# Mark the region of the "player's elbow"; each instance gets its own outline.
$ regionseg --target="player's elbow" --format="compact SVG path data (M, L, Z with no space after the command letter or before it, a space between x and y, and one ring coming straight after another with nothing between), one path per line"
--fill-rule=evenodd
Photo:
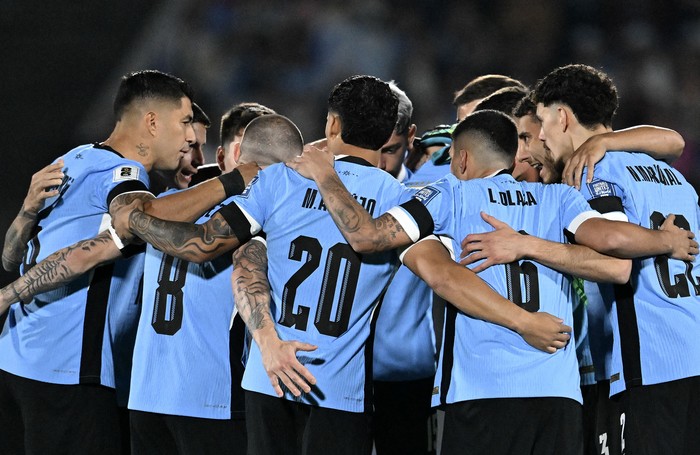
M667 161L672 162L679 158L682 154L685 146L685 142L682 136L678 133L674 131L675 134L672 136L671 141L672 144L671 147L674 152L672 157Z
M607 268L609 273L608 280L609 282L615 284L626 284L629 280L632 268L632 261L625 259L617 259L610 262Z

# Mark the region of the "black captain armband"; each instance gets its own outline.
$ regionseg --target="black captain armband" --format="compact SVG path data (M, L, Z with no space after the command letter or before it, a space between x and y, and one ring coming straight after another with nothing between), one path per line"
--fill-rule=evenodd
M234 168L234 170L228 173L220 175L218 178L222 184L225 192L226 198L236 195L240 194L245 190L246 185L242 176L238 170Z

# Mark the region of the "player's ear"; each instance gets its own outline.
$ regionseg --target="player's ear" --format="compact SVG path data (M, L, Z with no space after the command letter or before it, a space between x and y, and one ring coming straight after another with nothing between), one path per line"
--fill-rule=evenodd
M226 171L225 166L225 150L222 146L218 146L216 150L216 161L220 170L224 173Z
M329 113L328 115L326 128L327 130L327 135L329 139L333 139L341 135L342 129L340 118L337 114Z
M559 124L562 132L566 132L569 129L572 118L573 113L569 111L565 106L559 106L557 110Z
M152 111L148 111L144 116L144 121L146 125L147 129L151 135L155 135L156 134L157 126L157 114Z
M232 150L234 162L238 163L240 159L241 153L241 142L234 142Z

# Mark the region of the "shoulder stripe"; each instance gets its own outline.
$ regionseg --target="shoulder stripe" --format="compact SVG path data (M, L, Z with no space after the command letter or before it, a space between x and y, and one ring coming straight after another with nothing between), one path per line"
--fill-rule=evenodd
M122 194L133 192L143 192L151 194L149 190L144 183L138 180L129 180L121 183L117 185L109 192L106 203L108 207L114 198Z

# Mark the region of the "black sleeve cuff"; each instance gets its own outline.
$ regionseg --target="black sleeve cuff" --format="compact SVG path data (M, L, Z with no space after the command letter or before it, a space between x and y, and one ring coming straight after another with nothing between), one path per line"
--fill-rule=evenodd
M251 233L251 224L241 210L235 203L231 202L223 207L218 212L224 219L234 233L240 244L245 243L253 237Z

